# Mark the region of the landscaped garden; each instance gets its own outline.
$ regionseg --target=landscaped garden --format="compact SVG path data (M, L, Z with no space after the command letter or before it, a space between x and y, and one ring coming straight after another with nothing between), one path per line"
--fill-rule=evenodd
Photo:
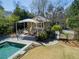
M21 0L23 1L19 0L15 1L6 2L2 0L0 2L0 42L4 41L3 40L7 41L10 37L11 42L26 44L25 49L24 49L15 56L9 59L14 59L12 58L19 59L19 58L22 59L79 59L79 0L72 0L74 1L66 0L68 1L62 0L49 0L26 0L28 1ZM3 56L7 57L3 53L4 50L5 52L5 49L1 49L2 48L9 48L5 46L6 44L4 45L0 45L0 47L1 52L0 53L2 55L1 58L2 59L5 57ZM7 49L6 51L6 54L8 54L7 51L8 50L11 54L15 48L19 48L14 46L16 45L15 44L11 44L12 46L12 50L11 52ZM6 3L10 4L9 3L13 4L13 7L12 7L8 5L7 6L9 9L4 8L6 7L5 5ZM29 2L31 6L28 6L28 4ZM54 45L54 41L56 41L55 43ZM10 11L8 10L11 9ZM9 58L8 56L7 58ZM27 46L29 47L26 47Z

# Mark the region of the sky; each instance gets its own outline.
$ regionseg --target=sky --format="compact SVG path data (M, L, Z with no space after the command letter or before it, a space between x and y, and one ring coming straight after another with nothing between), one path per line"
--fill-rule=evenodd
M23 6L24 8L29 10L30 11L32 0L0 0L2 3L2 5L6 11L13 11L15 9L15 5L14 2L18 2L19 1L20 6ZM62 2L59 4L63 6L64 6L65 10L68 6L70 6L73 1L73 0L48 0L51 1L53 5L56 5L58 1Z

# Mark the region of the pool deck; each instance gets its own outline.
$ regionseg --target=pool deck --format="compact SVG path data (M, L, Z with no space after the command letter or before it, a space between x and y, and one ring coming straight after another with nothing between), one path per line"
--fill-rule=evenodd
M34 42L31 40L26 40L30 38L31 39L35 39L33 37L25 35L21 35L17 38L18 37L9 37L4 39L0 41L0 43L7 41L18 43L26 44L30 44Z
M21 35L17 38L18 37L10 37L6 38L1 41L0 42L0 43L8 41L11 42L23 44L26 44L26 46L22 49L14 54L10 57L7 59L13 59L13 57L14 57L23 51L24 51L25 48L29 47L32 43L36 44L41 45L40 43L35 41L35 37L33 36L25 35ZM58 41L56 40L54 41L52 41L46 44L47 43L41 43L44 45L53 45L58 43Z
M0 43L6 41L14 42L17 43L28 44L28 45L33 43L41 45L40 44L40 43L35 41L35 37L34 36L26 35L20 34L22 35L19 35L18 39L17 37L13 37L5 38L4 40L0 41ZM48 45L53 45L58 43L58 40L53 40L55 41L52 41L48 43L43 43L41 44Z
M17 38L8 38L2 41L0 41L0 43L7 41L12 42L25 44L29 44L33 42L31 41L21 40L17 40Z

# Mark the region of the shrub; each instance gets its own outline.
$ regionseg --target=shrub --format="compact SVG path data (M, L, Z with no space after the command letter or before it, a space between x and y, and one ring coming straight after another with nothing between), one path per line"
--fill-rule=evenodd
M37 37L39 41L43 41L47 39L48 38L48 34L45 32L41 32L37 35L39 36Z
M62 27L59 25L54 25L53 27L52 25L51 31L58 31L62 30Z
M47 29L46 32L49 36L51 33L51 29Z
M76 16L69 18L67 23L69 27L73 29L76 28L76 29L79 28L79 15L77 16Z
M3 34L7 34L5 35L10 34L14 31L13 30L14 23L16 23L18 21L19 17L14 16L16 15L10 15L12 16L8 16L4 19L0 19L0 34L2 35Z

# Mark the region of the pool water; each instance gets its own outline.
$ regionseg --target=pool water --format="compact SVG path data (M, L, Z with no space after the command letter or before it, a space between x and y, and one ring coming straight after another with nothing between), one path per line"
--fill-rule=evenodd
M12 55L25 46L26 45L16 43L10 42L3 42L5 43L1 43L0 46L0 59L8 59L8 57L10 57Z

